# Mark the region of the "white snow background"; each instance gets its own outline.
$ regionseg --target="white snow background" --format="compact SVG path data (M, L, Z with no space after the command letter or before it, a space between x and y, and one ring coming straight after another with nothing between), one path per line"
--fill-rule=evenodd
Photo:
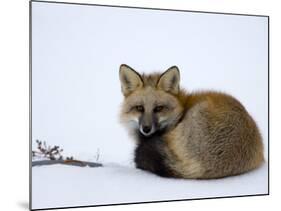
M194 180L166 179L134 168L133 159L134 143L118 120L119 112L123 97L121 93L118 72L120 64L125 63L142 72L163 71L176 64L181 70L181 86L190 91L206 89L225 91L239 99L256 121L264 138L265 156L267 157L268 112L267 35L267 19L263 17L209 14L91 6L32 2L32 148L36 148L35 140L39 139L51 145L60 145L64 150L64 155L87 161L96 161L99 151L99 161L106 167L94 168L57 165L32 168L32 208L62 207L182 199L267 193L267 164L252 172L238 176L215 180Z

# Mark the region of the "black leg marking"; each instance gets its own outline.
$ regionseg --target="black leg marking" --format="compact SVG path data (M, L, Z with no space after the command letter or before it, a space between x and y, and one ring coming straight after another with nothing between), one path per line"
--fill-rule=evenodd
M165 162L167 158L163 150L164 144L160 134L158 133L150 137L146 137L141 134L138 134L139 141L139 145L137 147L135 151L135 159L136 167L145 170L152 172L160 176L167 177L174 177L176 176L173 172L167 165Z

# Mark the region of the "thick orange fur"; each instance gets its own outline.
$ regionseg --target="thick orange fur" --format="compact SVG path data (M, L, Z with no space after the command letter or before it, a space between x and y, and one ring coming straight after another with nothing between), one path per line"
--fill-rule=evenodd
M205 179L216 178L240 174L256 168L264 162L262 138L255 122L241 103L233 97L225 93L209 91L189 93L179 87L179 72L177 67L172 67L162 74L140 75L128 66L121 65L120 70L120 79L124 96L125 96L123 106L121 113L121 118L124 123L135 121L135 124L141 124L140 120L153 116L153 122L157 127L154 133L148 136L143 136L139 131L137 125L132 130L137 142L137 148L135 154L135 159L137 167L164 176ZM154 112L156 105L162 105L165 109L160 112ZM140 112L133 108L137 105L143 106L143 112Z

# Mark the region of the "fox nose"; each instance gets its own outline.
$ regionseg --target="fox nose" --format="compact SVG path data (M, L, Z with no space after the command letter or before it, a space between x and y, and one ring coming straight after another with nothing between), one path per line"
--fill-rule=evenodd
M149 126L144 126L143 129L144 134L145 133L149 133L151 131L151 127Z

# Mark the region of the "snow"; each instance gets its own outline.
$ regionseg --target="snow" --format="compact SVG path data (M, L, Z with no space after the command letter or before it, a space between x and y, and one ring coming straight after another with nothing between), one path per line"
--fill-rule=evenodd
M119 121L119 113L123 97L121 93L118 71L120 64L125 63L142 72L163 71L176 64L181 70L181 86L189 91L200 90L217 90L231 94L241 102L256 121L263 137L265 158L267 158L268 142L268 41L268 20L264 17L204 14L105 7L85 6L32 2L32 148L36 149L36 138L52 146L57 145L63 149L63 156L72 156L76 159L102 163L106 166L101 168L77 167L60 165L32 167L32 208L39 208L92 205L197 198L267 193L268 177L266 165L255 171L239 176L216 180L186 180L161 178L155 175L135 169L132 162L132 157L135 145Z
M101 167L94 168L59 165L32 167L32 182L32 209L59 207L66 207L113 204L173 200L201 198L248 195L267 193L267 163L255 170L241 175L211 180L197 180L185 179L163 178L148 172L137 169L131 166L124 166L112 163L108 163Z

